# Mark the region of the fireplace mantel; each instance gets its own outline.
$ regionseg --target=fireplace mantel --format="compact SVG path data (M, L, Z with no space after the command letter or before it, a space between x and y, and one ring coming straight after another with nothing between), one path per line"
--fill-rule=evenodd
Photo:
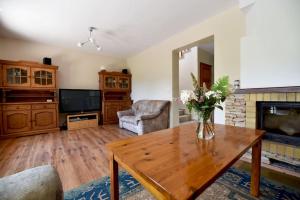
M239 89L234 91L234 94L241 94L258 93L289 93L300 92L300 86L291 86L287 87L275 87L257 88L251 88Z

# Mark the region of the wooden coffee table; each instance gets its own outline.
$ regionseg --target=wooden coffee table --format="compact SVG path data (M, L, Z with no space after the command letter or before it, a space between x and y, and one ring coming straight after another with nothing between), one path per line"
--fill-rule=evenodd
M198 140L195 133L196 127L196 123L192 123L177 127L156 132L111 143L107 145L110 153L111 187L111 199L119 199L118 172L118 164L122 167L136 179L158 199L194 199L202 192L233 164L252 146L252 164L251 187L251 193L254 197L259 195L259 190L261 151L261 139L264 132L260 130L249 129L223 125L215 125L215 137L211 140L207 141L203 140Z

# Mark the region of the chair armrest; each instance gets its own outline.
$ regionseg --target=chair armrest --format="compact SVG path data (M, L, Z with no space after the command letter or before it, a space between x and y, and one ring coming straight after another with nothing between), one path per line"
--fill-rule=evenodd
M133 116L134 114L132 109L128 109L130 110L119 111L117 112L118 118L121 118L123 116Z
M138 116L137 115L137 120L146 120L155 118L160 115L161 112L157 112L149 114L145 114Z

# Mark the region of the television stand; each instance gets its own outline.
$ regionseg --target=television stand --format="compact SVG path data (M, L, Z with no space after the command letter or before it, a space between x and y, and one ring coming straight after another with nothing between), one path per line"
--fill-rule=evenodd
M97 127L98 125L98 113L88 113L84 114L75 114L67 115L67 129L70 130L75 130L85 128Z

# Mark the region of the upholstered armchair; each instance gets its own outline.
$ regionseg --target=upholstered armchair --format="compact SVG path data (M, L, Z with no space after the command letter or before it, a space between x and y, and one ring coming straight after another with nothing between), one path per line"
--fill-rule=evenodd
M124 128L136 133L139 135L159 130L169 128L169 112L170 102L163 100L140 100L133 104L131 109L123 111L119 111L117 114L119 119L119 124L120 128Z

